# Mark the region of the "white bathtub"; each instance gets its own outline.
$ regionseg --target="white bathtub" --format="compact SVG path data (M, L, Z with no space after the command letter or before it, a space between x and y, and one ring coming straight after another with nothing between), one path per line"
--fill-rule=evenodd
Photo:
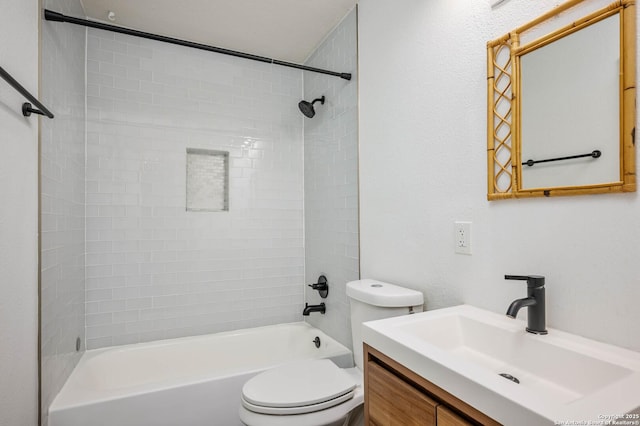
M317 358L330 358L341 367L353 367L353 360L351 351L319 330L301 322L227 332L210 335L175 339L87 351L49 408L49 426L230 426L241 425L238 416L241 388L248 379L265 369L294 360ZM317 349L313 341L317 335L322 345Z

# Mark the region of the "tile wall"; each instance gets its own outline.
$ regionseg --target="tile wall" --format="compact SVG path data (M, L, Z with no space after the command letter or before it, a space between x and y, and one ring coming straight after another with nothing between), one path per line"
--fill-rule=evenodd
M54 119L41 118L41 154L40 158L41 182L40 208L41 212L41 358L43 425L47 424L46 409L75 366L84 349L85 301L85 117L85 62L86 30L80 27L43 21L41 32L41 56L42 66L40 94L43 102L55 115ZM48 0L42 3L47 8L74 16L84 16L80 0ZM76 351L76 340L79 336L82 340L80 351Z
M302 90L302 75L300 71L91 29L88 34L87 73L86 292L86 324L87 348L93 348L302 320L304 271L303 194L303 122L297 106ZM190 148L229 152L229 212L192 212L185 209L186 152Z
M330 288L327 299L321 299L316 291L307 288L306 300L312 304L325 302L327 310L325 315L311 314L308 321L350 348L351 344L349 306L345 290L345 283L359 278L358 222L358 137L357 14L355 7L314 52L305 64L310 66L342 72L353 73L350 81L315 73L304 72L304 98L309 101L324 95L326 99L325 104L315 103L316 115L313 119L304 118L305 158L305 245L306 283L315 282L321 273L327 276Z

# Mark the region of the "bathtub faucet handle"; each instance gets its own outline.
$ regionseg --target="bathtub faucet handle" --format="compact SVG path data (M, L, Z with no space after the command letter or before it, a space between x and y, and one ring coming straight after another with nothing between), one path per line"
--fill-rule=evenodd
M317 283L307 285L310 287L314 290L318 290L321 297L322 298L326 298L328 295L328 281L325 275L320 275L318 279Z

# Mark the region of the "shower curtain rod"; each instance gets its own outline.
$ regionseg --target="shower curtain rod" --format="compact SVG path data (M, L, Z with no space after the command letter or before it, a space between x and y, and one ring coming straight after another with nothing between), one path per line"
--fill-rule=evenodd
M246 53L222 48L179 39L136 30L84 19L72 17L46 9L44 13L45 20L59 22L65 22L88 27L154 40L182 46L189 47L212 52L278 65L339 77L346 80L351 80L351 73L340 73L298 64Z

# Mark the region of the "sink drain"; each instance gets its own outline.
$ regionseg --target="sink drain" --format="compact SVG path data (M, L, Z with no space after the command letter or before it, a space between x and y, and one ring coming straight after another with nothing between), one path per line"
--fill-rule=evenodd
M507 373L499 373L499 375L517 384L521 383L520 382L517 378Z

